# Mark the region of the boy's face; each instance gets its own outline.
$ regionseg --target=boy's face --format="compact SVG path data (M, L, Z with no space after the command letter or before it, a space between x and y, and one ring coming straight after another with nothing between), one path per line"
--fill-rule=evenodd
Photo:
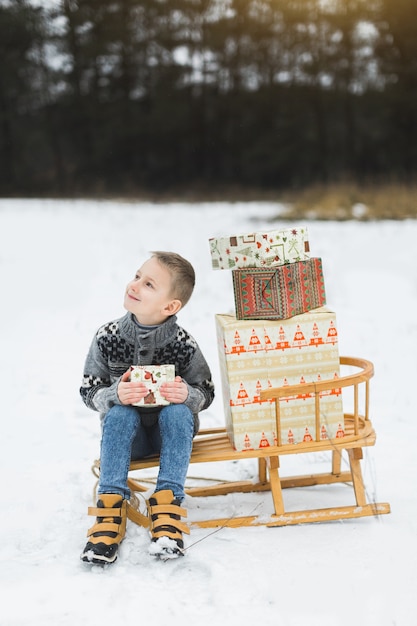
M139 323L146 325L153 325L162 323L168 317L176 313L181 307L181 302L177 299L173 298L171 294L172 279L169 270L160 263L155 257L150 257L136 273L135 278L127 284L124 301L125 308L135 316Z

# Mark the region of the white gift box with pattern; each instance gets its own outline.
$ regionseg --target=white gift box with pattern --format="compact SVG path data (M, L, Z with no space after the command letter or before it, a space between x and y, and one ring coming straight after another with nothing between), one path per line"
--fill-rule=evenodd
M237 320L234 315L216 315L216 324L227 432L234 448L238 450L252 449L276 445L278 440L275 413L275 400L260 401L260 390L269 388L336 378L340 376L340 367L335 313L326 307L321 307L285 320ZM282 445L299 443L315 436L314 396L307 394L280 399L281 435ZM343 436L344 422L341 389L330 392L323 392L320 402L320 437L332 439Z
M144 397L141 401L135 404L135 406L161 406L171 404L159 393L159 387L163 382L172 381L175 379L175 366L172 364L159 365L131 366L130 370L131 372L130 377L132 381L140 381L145 383L148 388L148 395Z
M274 266L309 259L309 244L307 227L299 227L280 230L275 230L223 237L214 237L209 239L210 250L213 269L233 269L249 267L263 267Z

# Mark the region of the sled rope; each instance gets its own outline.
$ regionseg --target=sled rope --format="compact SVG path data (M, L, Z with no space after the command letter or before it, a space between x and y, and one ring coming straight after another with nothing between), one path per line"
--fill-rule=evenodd
M204 536L184 548L184 552L188 550L198 544L206 540L215 534L219 532L225 528L227 528L230 521L236 518L236 513L227 518L221 526L217 527L212 531L208 533ZM249 515L253 515L257 509L262 505L259 502L252 510ZM242 524L234 524L234 528L245 525L242 521Z

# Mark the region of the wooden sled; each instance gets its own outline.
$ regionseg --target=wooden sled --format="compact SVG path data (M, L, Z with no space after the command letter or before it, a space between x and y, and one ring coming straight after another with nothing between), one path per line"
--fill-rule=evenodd
M390 504L368 502L360 462L363 456L363 447L374 446L376 439L376 434L369 418L369 381L374 373L373 363L364 359L340 357L340 366L348 366L360 371L331 380L268 389L261 392L261 400L274 400L276 411L276 432L281 434L280 421L280 398L300 394L315 394L315 436L313 441L294 444L285 444L278 440L277 445L264 448L238 451L233 448L224 428L201 430L194 440L191 463L221 462L252 458L258 459L258 477L256 481L219 482L198 487L186 487L186 494L197 497L216 496L234 493L271 492L273 508L268 518L253 515L194 521L189 525L206 528L224 526L233 527L259 525L271 527L307 523L329 521L380 515L390 513ZM282 489L332 484L335 483L348 483L352 484L355 503L350 505L292 511L285 511ZM330 440L320 438L320 400L322 392L350 388L353 404L353 412L344 414L344 437ZM331 452L331 470L326 473L279 477L280 457L284 455L306 453L318 453ZM128 483L132 495L128 511L130 519L145 527L149 527L149 518L140 512L138 493L148 491L150 487L145 478L135 477L131 473L160 465L158 455L131 462ZM342 468L342 451L346 451L349 468L343 472ZM95 476L99 477L99 459L91 467ZM359 412L359 399L363 402L362 416Z

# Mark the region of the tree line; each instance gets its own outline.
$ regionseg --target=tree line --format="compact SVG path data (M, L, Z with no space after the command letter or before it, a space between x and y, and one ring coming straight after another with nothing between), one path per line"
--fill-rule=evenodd
M73 0L36 4L27 0L0 0L0 194L51 194L164 192L175 189L240 187L279 189L350 178L360 181L398 180L415 182L417 167L417 23L414 14L414 0Z

